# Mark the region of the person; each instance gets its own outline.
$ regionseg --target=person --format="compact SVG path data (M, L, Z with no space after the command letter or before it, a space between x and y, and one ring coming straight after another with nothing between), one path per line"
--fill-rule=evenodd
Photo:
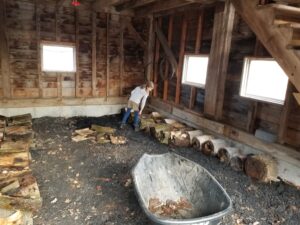
M154 87L154 85L152 81L147 81L144 85L136 87L135 89L131 91L131 94L129 100L128 99L127 109L125 109L125 113L124 113L120 127L122 129L123 129L130 115L132 109L134 112L134 123L133 121L134 130L137 131L139 130L139 116L141 115L146 103L147 98Z

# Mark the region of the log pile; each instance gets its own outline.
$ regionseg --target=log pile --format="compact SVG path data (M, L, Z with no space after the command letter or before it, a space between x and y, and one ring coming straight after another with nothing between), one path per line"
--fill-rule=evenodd
M0 224L11 224L28 225L33 224L32 213L35 212L41 208L42 202L37 182L29 167L31 158L29 150L32 145L34 133L32 129L32 118L30 114L8 117L0 116Z
M75 130L73 134L72 135L72 140L76 142L84 141L87 140L91 140L96 143L102 144L111 143L117 145L125 144L127 143L127 139L123 136L119 136L115 135L116 129L109 127L97 125L92 124L94 125L91 125L91 128L86 128Z
M215 137L200 130L195 130L173 119L163 118L158 112L153 112L142 116L141 121L141 129L148 131L150 130L150 134L161 143L181 147L187 147L191 146L198 151L203 153L204 155L217 157L220 161L230 166L234 171L242 171L252 178L262 182L277 181L278 170L276 161L271 157L267 155L255 155L256 151L242 150L234 146L232 146L225 140Z

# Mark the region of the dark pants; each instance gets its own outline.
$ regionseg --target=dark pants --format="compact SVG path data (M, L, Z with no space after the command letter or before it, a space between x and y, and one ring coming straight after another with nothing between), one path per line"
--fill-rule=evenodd
M122 124L126 124L129 117L131 113L131 108L127 108L127 109L123 116L122 120ZM138 111L134 111L134 124L133 122L134 127L138 127L139 125L139 113Z

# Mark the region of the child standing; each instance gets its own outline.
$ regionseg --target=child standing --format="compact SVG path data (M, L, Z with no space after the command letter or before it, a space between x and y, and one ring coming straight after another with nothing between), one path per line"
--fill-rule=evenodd
M139 131L139 116L141 115L145 105L147 98L154 87L154 85L152 81L147 81L147 83L141 86L136 87L131 93L127 106L127 109L124 114L121 124L120 128L123 129L130 115L132 108L134 111L134 123L133 123L135 131Z

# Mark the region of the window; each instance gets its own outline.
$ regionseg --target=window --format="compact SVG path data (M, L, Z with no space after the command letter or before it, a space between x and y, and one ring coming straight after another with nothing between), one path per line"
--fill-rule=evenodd
M241 96L264 101L280 104L284 103L287 88L288 78L285 73L274 59L258 58L245 58L240 93Z
M69 45L64 45L46 44L42 44L42 69L43 71L56 72L74 72L76 71L75 54L75 46Z
M183 84L186 84L199 87L205 87L207 71L208 63L209 58L208 55L185 55L184 59L184 63L182 81Z

